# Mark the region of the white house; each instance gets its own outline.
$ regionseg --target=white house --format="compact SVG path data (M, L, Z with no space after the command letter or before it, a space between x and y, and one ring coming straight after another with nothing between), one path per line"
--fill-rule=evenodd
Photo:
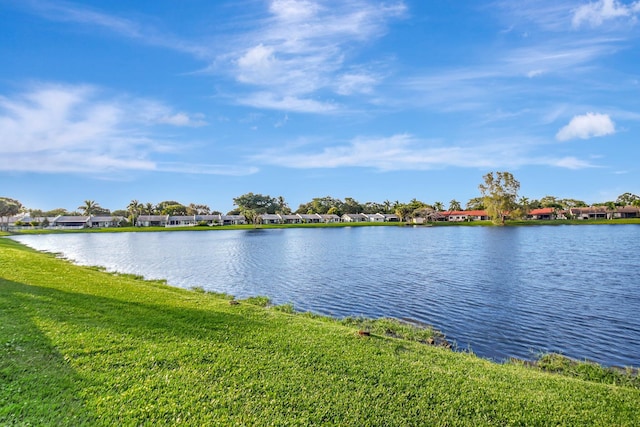
M322 222L322 217L318 214L297 214L297 215L300 219L302 223L318 223Z
M343 214L341 218L343 223L344 222L367 222L368 220L367 216L363 214Z
M379 213L375 213L377 214L364 214L367 218L369 222L385 222L386 219L385 216Z

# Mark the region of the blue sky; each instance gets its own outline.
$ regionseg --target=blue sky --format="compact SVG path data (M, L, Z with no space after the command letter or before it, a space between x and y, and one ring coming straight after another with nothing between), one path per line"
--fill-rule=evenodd
M88 198L111 210L125 208L131 199L155 203L165 200L204 204L224 212L233 208L232 198L248 192L284 196L293 209L317 196L352 197L361 202L417 199L430 203L455 199L464 203L479 195L478 186L487 171L511 171L521 184L521 195L534 199L548 195L594 202L610 200L627 191L640 194L640 1L605 0L437 1L357 0L107 1L0 0L0 195L16 198L31 209L75 208Z

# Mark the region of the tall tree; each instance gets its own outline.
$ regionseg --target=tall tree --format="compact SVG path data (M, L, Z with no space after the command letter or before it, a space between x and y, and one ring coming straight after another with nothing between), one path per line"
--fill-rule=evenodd
M462 208L460 202L455 199L452 199L449 204L449 210L452 211L458 211L462 210Z
M190 203L187 207L186 212L187 210L187 215L206 215L210 214L210 209L208 205L204 204L198 204Z
M130 221L134 226L136 225L136 221L142 210L143 206L139 201L135 199L131 201L127 207L127 211L129 212Z
M83 215L87 216L91 216L95 214L100 208L101 211L101 209L99 204L93 200L85 200L82 205L77 208L77 209L81 211Z
M444 210L444 205L442 202L436 201L433 205L433 209L437 212L439 212Z
M408 215L414 211L416 210L412 208L412 207L406 204L396 204L394 211L395 214L399 217L400 221L404 221L408 216Z
M504 224L506 217L510 211L517 208L517 194L521 184L516 180L510 172L490 172L483 177L484 183L479 185L480 190L489 216L494 222Z
M141 208L143 213L146 215L154 215L156 211L154 206L153 203L147 202L148 203L144 204L143 208Z
M283 196L279 196L275 199L277 200L278 207L276 211L278 213L285 215L291 214L291 210L288 204Z
M362 213L364 210L363 206L356 200L350 197L346 197L341 207L341 211L346 214L351 214Z
M5 197L0 197L0 229L5 228L3 229L8 230L9 217L13 216L18 214L22 208L22 204L17 200Z
M640 200L640 196L627 192L617 197L616 203L622 206L627 206L635 204L633 203Z
M245 218L246 223L251 224L256 224L259 219L259 215L255 210L246 208L241 211L241 216L242 214Z
M165 205L161 213L164 215L173 215L171 216L187 215L187 207L181 204L172 204L170 205Z
M477 197L469 200L466 205L466 209L469 210L485 210L486 208L484 201L482 197Z
M531 209L531 204L530 200L526 197L521 197L519 200L517 209L519 212L519 217L527 218L532 208Z
M238 211L242 212L246 210L253 210L258 214L275 214L280 207L280 205L277 199L267 195L257 194L250 192L233 199L234 205L238 206Z

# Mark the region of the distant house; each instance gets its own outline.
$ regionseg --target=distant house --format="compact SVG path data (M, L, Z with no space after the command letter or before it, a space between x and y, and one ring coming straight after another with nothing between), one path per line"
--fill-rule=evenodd
M21 213L21 214L7 218L6 222L9 229L18 229L31 228L35 226L40 226L40 227L49 225L56 217L33 217L26 213Z
M455 222L467 221L480 220L488 220L489 216L485 210L470 210L468 211L446 211L440 212L441 218L446 221Z
M394 214L383 214L386 222L399 222L400 220L398 216Z
M558 218L559 216L555 209L549 207L547 208L532 209L528 214L527 218L534 220L553 220Z
M282 220L280 216L275 214L262 214L258 216L258 218L259 222L263 224L281 224Z
M377 214L364 214L369 222L385 222L386 219L385 216L379 213L375 213Z
M276 216L278 216L283 224L298 224L302 222L301 218L297 215L294 214L290 215L279 214Z
M195 220L197 224L205 223L208 225L218 225L222 223L220 214L203 214L201 215L195 215Z
M318 214L297 214L297 215L300 219L302 223L318 223L322 222L322 217Z
M626 206L624 207L618 207L613 214L613 219L632 218L636 218L640 217L640 207Z
M593 207L573 208L570 209L571 215L577 219L612 219L635 218L640 217L640 208L632 206L618 207L612 210L604 206L591 206Z
M94 228L101 228L118 227L125 217L119 216L91 216L89 222L89 227Z
M320 218L321 218L321 222L326 223L336 223L341 222L341 218L338 215L334 214L319 214Z
M51 224L51 227L56 228L79 229L83 228L90 227L90 216L66 216L62 215L55 218Z
M136 221L136 226L141 227L165 227L168 223L169 219L169 215L140 215Z
M244 215L221 215L220 217L220 221L222 225L241 225L246 224L246 219Z
M570 213L574 218L583 220L594 219L605 219L609 218L609 213L606 207L600 206L595 207L591 207L571 208Z
M166 226L169 227L194 226L197 224L195 217L195 215L179 215L175 216L169 216Z
M368 220L367 216L363 214L343 214L341 218L342 222L367 222Z

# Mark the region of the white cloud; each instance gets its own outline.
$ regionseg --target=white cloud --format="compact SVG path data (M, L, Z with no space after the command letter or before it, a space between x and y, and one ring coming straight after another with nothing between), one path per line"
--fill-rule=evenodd
M595 167L594 165L587 161L575 158L576 157L565 157L555 160L548 161L550 162L548 163L554 166L573 170L589 168Z
M628 5L617 0L598 0L578 7L573 14L572 23L575 28L580 27L584 22L593 27L601 26L606 21L612 20L618 18L629 18L635 20L640 11L640 1L633 2Z
M142 25L132 20L107 14L95 9L85 6L66 2L41 0L27 0L20 2L20 6L27 7L46 19L62 22L70 22L103 29L115 34L141 42L149 45L158 46L176 51L183 52L203 58L209 58L211 54L209 49L201 45L172 36L165 31L159 31L150 26Z
M204 126L208 123L203 119L203 114L198 114L191 116L183 112L178 112L180 113L170 114L163 116L158 119L160 123L164 123L169 125L178 126L197 127Z
M254 23L255 31L242 35L229 45L233 47L225 54L219 56L217 63L211 70L224 68L223 72L231 72L235 81L257 88L258 95L245 96L242 103L260 108L280 109L284 105L290 111L327 113L327 108L309 108L309 102L281 102L285 100L307 100L322 91L330 91L344 96L371 93L380 77L364 72L354 72L354 66L349 61L349 53L356 44L368 43L382 36L386 30L386 24L391 19L402 15L407 8L400 0L389 4L358 0L347 2L328 0L321 1L301 0L272 0L268 9L270 14L268 18ZM265 98L281 101L275 102L264 102ZM318 101L326 106L326 102Z
M292 96L282 96L268 92L257 92L243 98L240 98L236 101L240 104L259 108L272 109L284 111L291 111L307 113L324 114L330 114L335 112L341 107L334 103L318 101L311 99Z
M286 21L301 21L306 20L314 16L320 10L320 6L314 2L303 0L274 0L270 5L269 10L280 19Z
M556 135L556 139L560 141L565 141L578 138L585 139L603 136L615 133L615 124L607 114L594 113L589 113L582 115L574 116L569 123L569 124L560 129Z
M515 168L527 165L540 165L574 169L592 167L591 163L572 157L562 158L542 157L531 154L532 148L535 144L523 144L515 145L509 141L485 143L444 145L441 141L420 139L408 134L397 134L387 137L358 137L346 143L326 147L317 141L291 147L280 146L276 149L269 149L252 157L252 160L267 164L298 169L356 167L377 169L381 171L438 169L448 167L477 168L491 168L502 167Z
M155 127L160 124L180 126L192 126L200 120L183 113L175 113L168 107L156 101L126 97L108 97L98 88L86 85L57 85L49 84L35 87L24 93L12 97L0 96L0 171L24 171L54 173L77 173L100 174L129 170L158 170L177 171L176 167L169 170L153 159L154 155L176 149L175 144L160 137ZM230 169L219 165L213 165L208 168L197 167L181 169L189 173L239 173L237 168Z
M372 92L374 87L380 79L379 77L369 73L361 72L356 73L347 73L337 78L336 87L335 92L345 96L359 93L364 94L368 94Z

